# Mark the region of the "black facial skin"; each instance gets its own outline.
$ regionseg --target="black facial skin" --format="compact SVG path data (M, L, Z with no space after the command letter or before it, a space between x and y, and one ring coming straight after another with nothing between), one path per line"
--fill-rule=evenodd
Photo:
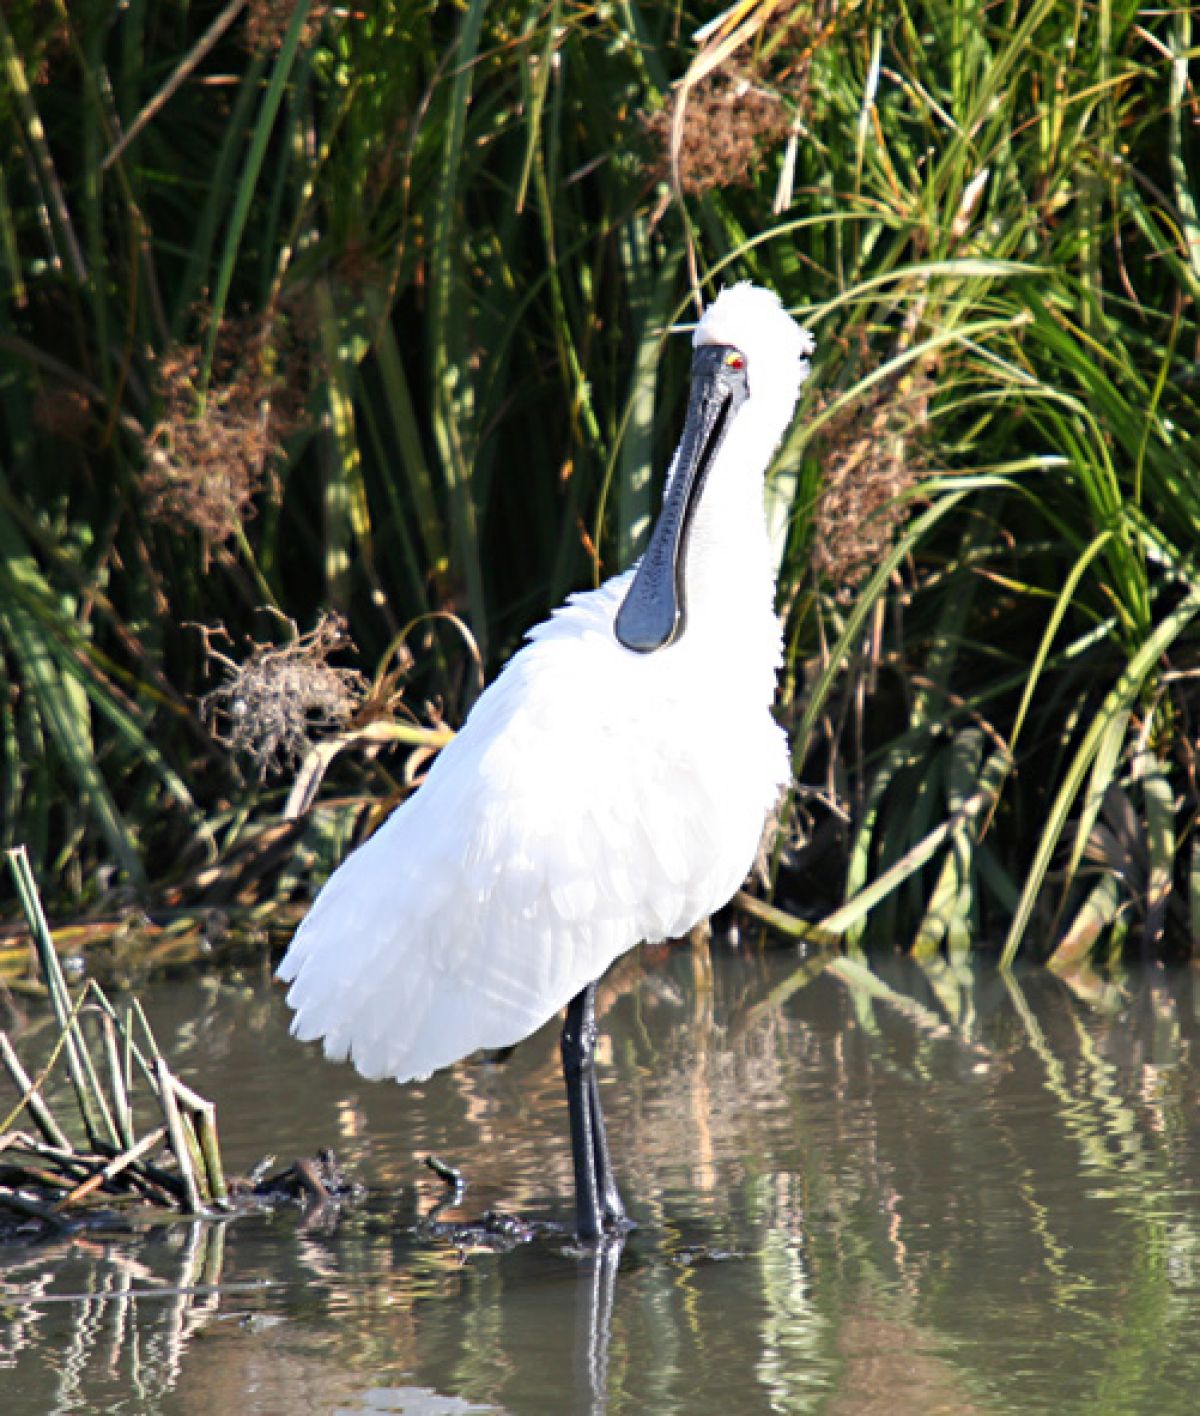
M615 635L624 647L638 653L650 653L674 643L685 631L684 570L691 524L710 469L732 419L749 394L745 360L738 350L722 345L703 345L694 352L689 405L675 471L642 561L615 619Z

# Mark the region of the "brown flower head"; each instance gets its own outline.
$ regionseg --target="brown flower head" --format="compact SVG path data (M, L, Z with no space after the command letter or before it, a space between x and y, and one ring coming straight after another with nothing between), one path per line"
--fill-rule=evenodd
M848 0L795 0L791 5L762 5L758 12L735 6L706 37L689 72L698 76L682 82L668 108L642 117L642 127L657 152L649 165L655 180L671 180L673 129L679 124L678 175L683 192L696 197L715 188L751 185L773 147L788 135L797 119L811 107L811 74L814 58L857 7ZM714 68L709 65L718 55L722 56Z
M791 122L786 106L777 95L718 71L697 83L688 92L683 116L678 163L680 183L686 193L697 196L716 188L752 184L771 146L786 135ZM660 153L654 165L654 177L669 181L672 110L665 109L646 117L643 128Z
M281 47L296 10L296 0L251 0L247 7L243 31L243 42L252 53L267 48L277 50ZM302 28L299 42L302 47L310 47L316 39L327 15L332 7L328 0L313 0Z
M925 474L926 464L920 439L927 421L931 381L926 371L912 371L877 384L831 419L824 430L822 459L823 489L814 515L814 567L844 602L886 555L912 501L907 495Z
M208 390L201 392L202 355L199 345L174 345L159 358L155 379L162 406L160 416L147 439L146 460L141 482L147 516L159 522L200 531L207 547L219 546L236 534L243 522L253 515L254 498L264 489L272 462L283 454L283 440L296 426L302 413L307 372L306 356L280 322L264 317L230 317L221 325Z

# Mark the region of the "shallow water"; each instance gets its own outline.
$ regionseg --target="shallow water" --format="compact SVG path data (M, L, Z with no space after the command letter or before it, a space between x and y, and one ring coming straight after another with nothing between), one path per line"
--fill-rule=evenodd
M638 1227L619 1252L583 1258L552 1232L505 1253L468 1251L419 1227L445 1189L420 1161L431 1150L462 1168L471 1184L457 1219L499 1209L538 1221L570 1222L570 1165L554 1028L545 1029L502 1064L460 1066L418 1087L367 1083L288 1038L282 997L263 977L156 985L141 993L162 1045L185 1078L216 1102L228 1167L243 1172L269 1150L283 1163L326 1144L369 1189L365 1200L333 1217L286 1210L223 1222L177 1224L136 1236L94 1235L0 1253L0 1408L9 1416L56 1412L419 1413L826 1413L830 1416L1002 1413L1195 1413L1200 1385L1200 1138L1197 974L1152 972L1127 978L1123 995L1083 1001L1051 976L880 967L894 993L874 998L849 971L808 977L794 953L649 951L625 961L602 991L603 1090L623 1193ZM32 1060L49 1033L34 1009L19 1048Z

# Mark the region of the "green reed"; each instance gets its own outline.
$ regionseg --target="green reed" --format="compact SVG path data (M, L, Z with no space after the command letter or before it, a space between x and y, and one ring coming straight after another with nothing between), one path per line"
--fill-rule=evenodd
M3 845L26 841L59 908L110 905L122 881L153 907L269 906L300 872L267 863L292 782L237 768L198 708L219 679L199 626L228 628L231 656L272 635L339 610L372 683L371 712L436 736L547 608L636 554L670 448L687 344L666 331L727 279L771 283L819 338L812 381L770 489L789 651L783 698L800 784L777 855L776 906L843 939L953 954L1005 940L1071 967L1130 936L1156 952L1189 947L1200 904L1190 697L1197 628L1196 294L1200 289L1189 8L1101 1L751 4L696 41L707 7L427 4L113 8L89 3L11 5L0 19L0 121L13 156L0 179L4 317L0 325L0 741ZM292 841L306 860L329 860L368 801L399 798L405 766L360 745L353 723L320 765L341 808L315 814Z

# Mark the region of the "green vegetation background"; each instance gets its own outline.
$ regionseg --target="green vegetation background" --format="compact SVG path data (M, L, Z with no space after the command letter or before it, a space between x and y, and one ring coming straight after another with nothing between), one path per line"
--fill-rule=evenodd
M733 278L772 285L818 338L813 375L770 491L790 656L781 695L800 784L785 813L773 880L778 925L929 954L997 944L1073 968L1130 942L1160 955L1188 951L1200 925L1195 679L1200 631L1197 294L1200 289L1195 48L1189 6L1102 0L748 0L732 9L644 3L177 3L17 0L0 11L0 263L0 836L28 846L53 909L109 921L148 909L154 924L273 915L395 801L523 632L567 592L624 566L640 547L677 424L688 349L666 331Z

